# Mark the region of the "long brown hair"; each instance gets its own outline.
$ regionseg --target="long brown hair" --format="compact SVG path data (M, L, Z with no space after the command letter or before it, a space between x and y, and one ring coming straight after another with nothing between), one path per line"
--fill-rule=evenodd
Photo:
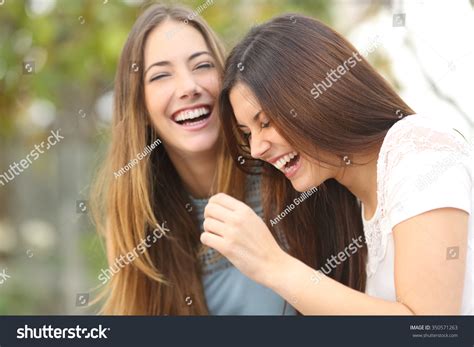
M163 145L160 145L125 174L115 178L113 174L158 138L145 105L143 75L131 69L142 69L143 53L148 34L167 18L191 25L201 33L215 59L220 79L223 71L224 52L216 36L204 21L187 9L174 6L170 7L154 4L142 13L133 26L121 54L116 75L114 94L114 111L111 143L107 157L93 188L92 205L93 216L98 230L105 238L107 249L109 265L117 258L133 250L160 225L166 222L165 227L170 230L142 254L112 277L99 298L106 297L101 313L108 314L135 315L201 315L208 314L201 281L201 266L198 255L202 248L197 220L189 210L190 199ZM217 144L219 151L218 163L221 173L215 185L236 196L242 191L245 177L235 166L225 149L222 135Z
M286 14L252 29L232 51L226 62L222 92L219 101L221 118L232 158L244 157L246 163L263 166L263 189L265 220L269 225L269 218L283 211L298 195L284 175L267 163L256 164L249 155L245 139L237 127L235 117L229 98L230 91L239 82L250 88L273 126L296 150L327 165L342 166L342 161L330 163L319 155L319 151L334 154L341 158L355 154L368 153L381 144L388 129L398 120L400 115L410 115L412 111L349 42L336 32L317 20L297 14ZM346 188L332 178L319 186L319 191L299 205L294 212L287 214L280 223L294 255L312 267L320 268L328 258L341 251L357 238L364 235L360 205L355 196ZM361 292L365 289L366 276L365 269L367 250L365 246L330 273L331 277ZM360 56L355 65L323 92L315 98L314 86L327 78L327 73L341 65L355 53Z

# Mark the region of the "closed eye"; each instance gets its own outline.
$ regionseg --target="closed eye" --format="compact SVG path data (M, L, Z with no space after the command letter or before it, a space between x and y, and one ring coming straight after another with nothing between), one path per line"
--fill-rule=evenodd
M248 143L251 137L251 133L249 132L247 133L242 131L242 135ZM266 121L268 122L261 122L260 128L261 126L262 130L264 128L268 128L270 125L270 121Z
M207 69L212 68L215 66L211 63L203 63L199 65L194 69ZM165 77L170 76L170 74L166 73L162 74L160 74L155 76L150 79L150 82L152 82L156 80L159 80Z
M213 68L214 66L214 64L207 62L208 63L203 63L198 65L196 68L197 69L201 69L205 68L203 69Z
M160 75L153 76L150 80L150 82L154 82L153 81L161 79L165 77L170 76L169 74L158 74Z

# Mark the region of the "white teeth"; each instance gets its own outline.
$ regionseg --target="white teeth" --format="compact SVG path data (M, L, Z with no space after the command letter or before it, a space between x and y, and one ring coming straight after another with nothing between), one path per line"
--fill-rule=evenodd
M298 153L294 151L282 157L273 164L277 169L282 170L282 169L285 165L287 163L292 159L298 155Z
M193 119L197 118L207 113L209 113L210 109L206 107L202 107L200 108L189 110L185 110L181 112L176 116L174 120L177 121L181 121Z

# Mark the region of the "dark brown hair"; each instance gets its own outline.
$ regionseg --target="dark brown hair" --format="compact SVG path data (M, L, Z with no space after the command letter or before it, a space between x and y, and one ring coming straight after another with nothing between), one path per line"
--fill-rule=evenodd
M330 28L317 20L297 14L288 14L275 18L264 24L253 28L232 51L226 62L222 92L220 96L220 113L229 148L234 158L244 157L246 163L257 164L249 155L248 148L241 144L246 141L238 129L229 97L230 92L236 84L241 83L250 88L272 125L296 150L329 165L341 166L343 162L330 163L320 156L320 150L341 157L348 155L370 153L382 143L388 129L404 115L414 114L396 93L347 40ZM313 267L320 268L327 259L341 251L355 239L364 235L359 202L349 190L331 178L319 186L319 191L299 205L279 222L290 245L291 254ZM277 215L299 195L284 176L270 164L259 162L263 169L263 192L266 225L270 217ZM366 275L365 270L367 251L365 244L363 248L331 272L329 276L357 290L365 290ZM358 55L357 62L327 89L320 93L312 89L327 78L327 73L345 63L354 54Z

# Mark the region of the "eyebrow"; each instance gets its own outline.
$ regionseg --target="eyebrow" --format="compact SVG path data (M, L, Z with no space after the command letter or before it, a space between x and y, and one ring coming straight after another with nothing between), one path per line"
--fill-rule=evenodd
M262 111L263 110L258 111L252 118L252 122L258 121L257 120L259 116ZM239 128L244 127L248 127L245 125L237 124L237 125Z
M159 61L152 64L145 70L144 74L146 75L146 74L152 67L157 66L166 66L171 65L171 62L169 61ZM194 59L204 54L206 54L212 57L211 53L207 51L201 51L191 54L187 61L189 62Z

